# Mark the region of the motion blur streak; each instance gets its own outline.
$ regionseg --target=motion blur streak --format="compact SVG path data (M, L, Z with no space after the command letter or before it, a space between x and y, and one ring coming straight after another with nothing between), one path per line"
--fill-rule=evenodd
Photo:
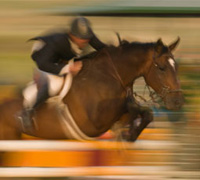
M186 103L182 110L177 112L171 112L161 109L154 108L155 121L142 133L137 142L133 144L131 150L122 152L117 149L101 149L101 146L94 150L81 151L78 149L71 151L31 151L33 152L22 151L6 152L3 157L4 161L1 160L1 166L17 166L66 167L70 166L74 167L81 166L85 167L94 166L126 166L135 168L136 175L142 177L146 171L156 172L161 171L167 172L176 171L188 172L188 178L192 177L199 179L200 161L200 145L199 141L200 133L200 114L199 110L200 106L200 41L200 20L199 16L200 4L198 0L183 1L177 0L165 0L161 1L151 0L137 0L99 1L89 0L85 1L73 0L40 1L32 0L27 1L19 0L2 0L0 3L0 90L1 100L12 97L17 95L19 87L24 87L24 85L32 79L34 65L30 58L31 44L27 40L46 31L53 31L57 29L68 28L68 23L72 18L73 14L86 14L91 22L95 32L100 39L109 44L118 45L118 40L115 32L119 33L122 39L133 41L150 42L162 38L164 42L170 43L178 36L182 38L179 46L175 53L175 58L179 65L179 76L184 94ZM135 85L135 89L138 93L143 94L144 88L144 84L142 80L138 80ZM167 17L168 12L179 16L177 17ZM177 178L184 178L185 174L178 173ZM156 14L165 13L165 17L157 17ZM150 14L142 17L137 16L147 12ZM107 146L110 142L104 142L102 146ZM119 175L117 169L113 174ZM109 13L113 14L118 16L109 16ZM191 17L192 12L197 17ZM173 174L168 173L169 179ZM101 173L105 175L106 170ZM181 17L181 13L185 16Z

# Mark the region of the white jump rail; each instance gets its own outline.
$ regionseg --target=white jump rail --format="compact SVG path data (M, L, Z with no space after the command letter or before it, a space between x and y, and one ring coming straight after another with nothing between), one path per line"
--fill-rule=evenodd
M85 151L89 150L116 149L124 148L129 149L160 150L168 150L172 149L177 148L181 145L176 142L170 141L165 141L143 140L139 140L133 143L121 142L103 141L105 142L97 141L90 141L84 142L72 141L44 140L4 140L0 141L0 151L53 151L68 151L79 150Z
M137 179L141 179L138 177L144 177L144 176L151 180L153 176L155 180L156 179L162 179L169 178L182 177L192 179L196 178L199 179L200 177L200 172L186 171L179 171L169 166L152 166L154 167L148 166L101 166L97 167L79 167L57 168L37 168L39 167L31 168L0 168L0 177L55 177L84 177L88 176L99 177L109 177L107 176L118 177L122 176L125 177L137 177Z
M91 166L93 167L77 167L57 168L40 168L36 167L34 168L30 167L24 168L26 167L20 168L0 168L0 177L57 177L78 176L89 176L87 175L94 176L105 176L112 175L116 176L125 175L142 175L140 174L147 175L165 175L174 170L170 167L167 166L163 167L155 167L135 166L101 166L97 167Z
M109 166L91 166L87 167L82 167L51 168L29 167L0 167L0 177L64 177L71 176L75 177L80 176L102 176L137 176L141 175L146 176L151 176L161 177L161 178L174 173L175 169L171 166ZM175 148L180 145L172 141L163 141L139 140L134 143L123 143L109 141L81 142L76 141L50 140L2 140L0 143L0 152L27 151L70 151L79 150L77 151L97 150L118 149L126 146L126 148L130 149L159 150L165 150Z

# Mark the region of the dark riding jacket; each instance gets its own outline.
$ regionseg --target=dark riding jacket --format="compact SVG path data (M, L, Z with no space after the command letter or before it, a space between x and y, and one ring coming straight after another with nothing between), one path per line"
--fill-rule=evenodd
M67 62L71 59L77 56L77 55L73 50L70 43L69 36L67 33L56 33L48 35L37 37L30 39L31 40L42 40L45 44L42 48L37 51L34 51L31 56L34 61L35 61L37 65L40 70L54 74L59 75L59 74L64 66L66 65L66 60ZM105 44L100 41L94 34L89 43L94 49L99 50L105 47Z

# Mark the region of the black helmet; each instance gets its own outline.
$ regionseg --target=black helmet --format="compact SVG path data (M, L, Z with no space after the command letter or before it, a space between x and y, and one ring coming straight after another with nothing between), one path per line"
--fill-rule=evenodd
M90 26L90 22L85 18L83 17L79 17L75 19L74 19L71 24L70 33L75 36L82 39L88 39L92 38L93 34L92 30Z

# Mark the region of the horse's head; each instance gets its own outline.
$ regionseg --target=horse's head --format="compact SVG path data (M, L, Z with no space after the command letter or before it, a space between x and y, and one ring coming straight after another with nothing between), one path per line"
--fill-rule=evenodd
M155 44L153 49L153 53L150 53L152 57L149 58L152 59L152 60L148 67L144 76L146 83L155 90L156 93L161 97L164 102L167 109L175 110L180 108L183 104L184 100L179 81L177 78L177 74L178 66L176 62L172 53L178 44L180 40L180 38L178 38L175 42L168 46L164 45L161 39L158 40Z

